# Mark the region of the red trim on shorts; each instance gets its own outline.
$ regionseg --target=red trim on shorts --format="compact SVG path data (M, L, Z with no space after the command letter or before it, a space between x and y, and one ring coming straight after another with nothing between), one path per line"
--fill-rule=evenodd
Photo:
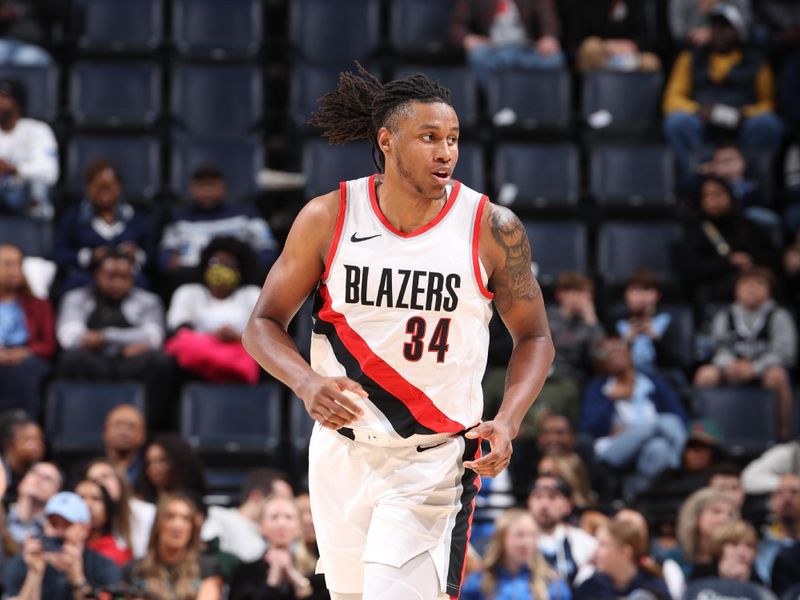
M340 240L344 224L347 196L347 182L341 181L339 189L339 205L336 224L329 252L327 258L324 271L321 278L322 281L326 281L329 275L332 263L334 259Z
M375 188L375 174L369 177L368 186L370 203L374 213L384 227L396 235L403 238L410 238L418 236L436 226L447 214L454 205L462 185L459 181L453 180L453 186L450 194L444 206L434 219L424 226L411 232L406 233L395 228L388 220L382 212L378 203Z
M409 382L398 372L375 353L361 336L349 326L344 315L332 309L331 298L326 286L320 284L318 291L324 303L318 314L321 319L333 325L339 338L346 348L358 362L362 372L375 382L388 393L406 406L416 421L436 433L454 433L464 430L464 425L450 419L436 407L432 400L421 390Z
M485 287L482 277L479 260L479 246L482 218L483 212L488 199L484 194L479 201L476 213L475 221L473 227L472 250L472 260L474 273L477 284L481 294L489 300L493 300L494 294Z

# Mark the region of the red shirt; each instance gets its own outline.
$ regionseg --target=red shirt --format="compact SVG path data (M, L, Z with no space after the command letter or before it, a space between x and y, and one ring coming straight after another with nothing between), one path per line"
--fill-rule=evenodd
M119 566L122 567L132 560L133 556L130 549L119 545L113 536L108 535L87 542L87 547L92 550L111 560Z

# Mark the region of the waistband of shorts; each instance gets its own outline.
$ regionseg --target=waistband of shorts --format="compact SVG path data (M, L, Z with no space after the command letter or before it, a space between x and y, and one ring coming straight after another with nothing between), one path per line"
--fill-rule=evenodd
M356 442L375 446L386 447L398 447L429 446L438 444L464 433L465 432L426 434L415 434L405 438L399 436L394 434L367 429L355 429L344 427L335 431L343 436Z

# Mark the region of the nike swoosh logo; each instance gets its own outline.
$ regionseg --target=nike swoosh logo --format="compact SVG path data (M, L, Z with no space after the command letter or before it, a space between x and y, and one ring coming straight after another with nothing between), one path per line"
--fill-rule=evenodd
M377 234L369 236L363 237L357 237L357 233L353 233L350 239L351 242L356 243L366 241L380 236L382 234Z

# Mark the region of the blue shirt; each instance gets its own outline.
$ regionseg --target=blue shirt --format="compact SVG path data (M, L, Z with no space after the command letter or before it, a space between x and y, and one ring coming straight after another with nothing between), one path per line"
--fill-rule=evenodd
M27 344L29 338L24 313L20 304L17 300L9 302L0 302L0 345L8 347L23 346Z
M524 568L515 574L511 574L508 570L501 566L497 572L497 589L491 600L536 600L533 596L530 589L531 573L530 568ZM477 572L470 575L463 586L460 597L461 600L488 600L481 590L484 572ZM563 580L557 579L548 583L548 594L551 600L571 600L572 596L569 588Z

